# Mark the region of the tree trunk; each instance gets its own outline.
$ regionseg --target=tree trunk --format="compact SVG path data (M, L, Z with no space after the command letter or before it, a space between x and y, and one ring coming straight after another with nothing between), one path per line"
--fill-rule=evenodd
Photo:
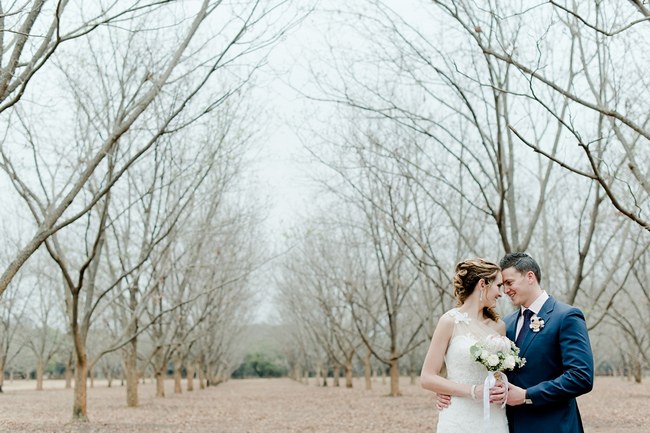
M73 407L73 420L78 421L88 421L87 414L87 378L88 372L87 355L84 347L78 347L76 350L78 351L75 372L74 400Z
M344 368L345 382L345 384L346 388L353 388L353 384L352 365L352 361L348 360Z
M67 362L65 372L65 389L69 389L72 388L72 378L74 366L73 358L73 354L71 352Z
M639 383L638 384L642 383L642 363L640 359L636 358L633 364L633 375L635 383Z
M399 383L399 366L398 359L394 358L391 358L390 363L390 395L393 397L400 396Z
M304 374L303 373L301 369L300 365L296 364L292 370L292 372L291 377L295 380L299 382L302 382Z
M182 362L178 357L174 362L174 393L177 394L181 394L182 392Z
M165 397L164 376L164 365L160 370L156 370L155 374L156 382L156 397Z
M198 374L199 388L202 390L206 388L205 377L204 365L201 363L199 363L198 368Z
M0 393L4 392L3 391L2 388L4 384L4 374L6 362L6 356L2 355L4 356L0 356ZM12 373L10 373L10 377L12 377Z
M370 360L371 358L371 354L369 350L364 357L363 360L364 374L365 382L365 386L366 390L371 390L372 388L372 368Z
M214 372L213 376L212 374L213 379L210 383L215 386L222 383L226 381L227 377L226 376L226 368L221 366Z
M199 388L203 390L204 389L206 388L206 381L204 372L201 370L199 370Z
M333 366L333 386L335 387L339 387L340 385L339 379L340 373L340 368L339 366L335 366L334 368Z
M43 390L44 364L42 360L37 361L36 370L36 390L41 391Z
M138 405L138 342L137 337L133 337L126 347L126 353L124 361L124 367L126 379L126 405L129 407L137 407Z
M137 352L137 341L138 321L134 319L131 325L127 331L128 335L133 336L125 348L126 349L125 360L126 380L127 386L126 393L127 407L137 407L139 403L138 390ZM130 309L134 315L137 307L137 285L134 284L130 291Z
M195 369L193 363L189 363L187 367L187 376L186 380L187 384L186 383L186 388L188 392L192 392L194 389L194 384L193 382Z

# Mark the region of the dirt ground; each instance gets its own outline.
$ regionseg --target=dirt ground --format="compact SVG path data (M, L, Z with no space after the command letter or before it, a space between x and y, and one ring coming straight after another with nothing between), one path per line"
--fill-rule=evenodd
M307 385L287 379L265 379L233 380L215 387L174 395L171 381L167 383L166 398L154 398L155 386L149 383L139 386L140 408L127 408L125 404L125 389L119 385L108 388L105 383L95 383L95 387L88 390L88 412L90 423L71 424L72 390L63 389L61 382L46 382L46 391L34 391L34 382L5 382L4 393L0 395L0 433L53 433L66 432L83 433L170 432L223 433L363 433L404 433L435 432L437 412L432 402L435 396L404 378L401 384L402 397L387 397L388 384L379 379L373 382L373 391L366 391L360 379L353 389L331 387L317 386L314 379ZM618 378L597 378L593 392L578 399L586 432L648 433L650 424L650 380L640 385Z

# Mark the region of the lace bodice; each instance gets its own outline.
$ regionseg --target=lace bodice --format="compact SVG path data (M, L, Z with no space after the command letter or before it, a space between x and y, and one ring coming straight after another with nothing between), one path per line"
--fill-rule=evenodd
M471 358L470 353L470 347L478 341L491 334L496 334L496 331L488 326L471 319L466 314L462 313L457 309L453 309L446 313L454 318L454 330L445 357L445 362L447 369L447 378L457 383L478 384L483 383L487 373L487 371L485 367Z
M453 309L444 314L450 315L454 320L454 330L445 357L447 378L457 383L482 385L488 373L485 367L471 358L470 347L475 343L491 334L497 333L494 329L484 324L471 319L457 309ZM483 411L482 402L474 400L468 397L460 397L454 396L449 408L443 410L439 413L437 433L475 433L483 431ZM495 405L490 405L490 433L508 433L505 409Z

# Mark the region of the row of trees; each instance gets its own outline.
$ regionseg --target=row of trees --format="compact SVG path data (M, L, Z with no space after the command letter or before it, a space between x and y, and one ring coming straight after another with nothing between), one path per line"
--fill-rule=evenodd
M145 369L155 371L159 395L165 392L161 382L170 363L176 373L186 368L214 382L228 376L242 356L234 343L252 311L251 273L263 263L265 253L259 244L260 206L246 198L241 176L259 115L250 97L255 75L284 33L300 22L302 12L288 0L228 2L214 0L188 1L71 2L39 0L0 6L0 164L3 195L2 251L0 257L0 372L23 350L31 350L40 382L44 368L56 356L75 372L73 419L87 420L87 376L110 357L119 354L125 375L127 405L138 405L137 384Z
M650 364L650 336L648 151L649 97L645 70L650 12L644 2L620 0L617 5L546 2L537 5L466 1L367 2L330 2L315 14L313 26L327 37L308 42L313 76L300 90L309 103L299 120L321 187L311 218L289 235L292 246L275 273L286 355L294 377L309 371L343 370L347 387L358 360L364 367L367 387L377 361L390 370L392 395L399 395L399 372L418 372L437 317L455 304L449 288L453 264L468 256L498 257L508 251L529 251L543 265L543 286L553 295L584 309L599 364L640 372ZM178 1L97 2L32 1L1 11L0 101L2 186L7 192L3 213L0 290L0 368L14 360L18 350L32 351L39 371L58 353L76 373L73 418L86 420L86 376L118 354L125 375L127 404L137 406L137 382L145 370L153 371L161 390L168 365L218 381L235 369L241 357L235 344L252 306L251 273L265 261L257 205L243 199L240 175L260 117L251 101L252 78L266 60L267 53L304 15L288 1Z
M349 370L353 360L375 357L391 369L392 395L398 394L400 364L418 370L438 316L455 304L450 288L454 263L473 255L497 260L504 252L527 251L543 266L542 286L552 295L585 310L599 368L633 372L638 381L650 364L650 290L648 286L650 217L650 119L647 75L650 8L643 2L545 2L531 6L528 2L419 1L406 5L385 1L369 1L351 8L339 3L328 12L327 26L337 28L327 40L330 56L312 60L314 89L302 90L322 111L304 132L304 140L320 168L321 194L325 203L306 228L294 234L295 252L287 259L280 278L282 315L302 350L292 355L294 369L312 369L320 363ZM511 311L509 300L499 306L503 313Z

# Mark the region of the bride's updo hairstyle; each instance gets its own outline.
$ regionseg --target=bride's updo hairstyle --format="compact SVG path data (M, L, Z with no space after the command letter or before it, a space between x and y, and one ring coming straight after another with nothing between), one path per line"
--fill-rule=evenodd
M458 302L457 306L461 306L472 293L481 279L485 281L486 286L490 286L496 278L501 269L496 263L480 258L475 258L462 261L457 264L455 270L455 275L453 280L454 290L454 294ZM485 307L483 311L485 316L497 322L500 316L491 308Z

